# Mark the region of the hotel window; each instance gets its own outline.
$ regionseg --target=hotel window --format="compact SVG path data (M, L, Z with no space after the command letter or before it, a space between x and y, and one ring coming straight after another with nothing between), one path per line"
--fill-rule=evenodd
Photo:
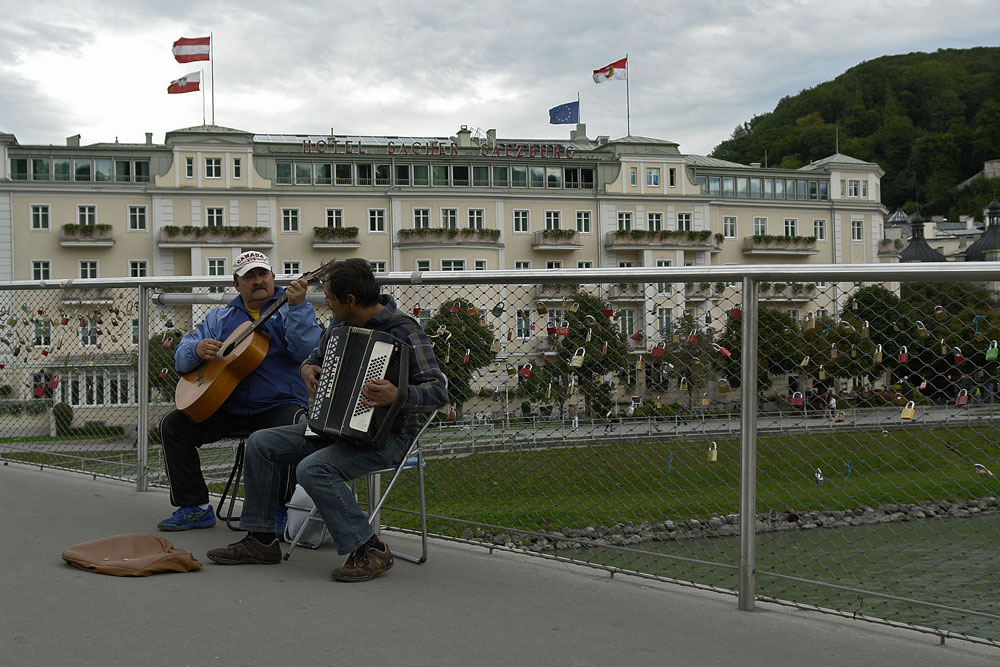
M562 188L562 172L561 168L556 168L550 167L546 169L546 182L548 188Z
M774 199L774 179L768 178L763 180L763 197L766 199Z
M650 168L652 167L646 169L646 185L656 187L660 185L660 168Z
M74 180L83 182L86 181L91 181L91 163L89 159L73 159L74 171ZM25 173L25 179L28 177Z
M767 217L754 217L753 222L753 236L762 236L767 235Z
M721 193L721 177L713 176L708 178L708 195L719 196Z
M205 166L206 178L213 179L218 179L222 177L222 173L221 158L205 158Z
M422 208L413 209L413 229L426 229L430 228L430 209Z
M746 177L738 177L736 180L736 196L739 198L747 198L749 193L749 179Z
M815 281L815 286L819 289L823 289L827 288L828 284L827 282L823 281L817 281L816 283Z
M134 163L134 181L137 183L146 183L150 182L149 161L147 160L136 160Z
M408 165L397 164L395 167L395 184L401 186L410 185L410 166Z
M222 227L224 224L224 208L220 207L208 207L206 210L206 227Z
M484 230L484 209L468 209L468 228L474 230Z
M813 236L815 236L817 241L826 241L826 220L822 219L813 219Z
M818 189L818 181L809 180L808 183L808 195L810 200L816 200L819 198Z
M344 218L343 213L343 209L335 208L326 208L325 213L326 227L331 228L343 228Z
M593 269L593 261L577 261L577 269Z
M441 228L452 230L457 229L457 209L447 208L443 208L441 211Z
M634 261L628 260L621 260L617 263L619 268L633 268L635 265Z
M242 179L241 158L233 158L233 179ZM329 165L323 165L326 166L329 170Z
M723 216L723 234L724 238L737 238L737 218L734 216Z
M547 260L546 265L546 269L563 269L563 264L561 260Z
M473 166L473 185L477 187L489 187L489 167L485 166Z
M487 268L487 260L483 259L475 259L474 262L474 270L481 271L485 271Z
M509 184L509 174L508 167L504 166L495 166L492 168L493 176L493 187L507 187Z
M94 180L98 182L109 182L112 180L111 167L111 159L95 159L93 163L94 165Z
M207 261L207 274L210 276L222 276L227 275L225 258L209 258ZM221 286L208 287L208 292L213 292L220 293L225 291L225 287Z
M669 187L676 187L676 168L669 168L668 175L669 173Z
M49 260L35 260L31 262L32 268L32 278L35 280L47 280L51 279L51 266Z
M147 260L129 260L129 277L148 277L148 265Z
M735 179L732 177L723 177L723 184L722 195L725 197L735 197Z
M187 157L185 160L185 177L189 179L194 177L194 157ZM289 165L284 165L278 164L278 182L282 183L281 176L282 167L287 167L288 169Z
M374 273L387 273L387 265L386 261L371 261L370 264Z
M98 331L100 326L96 320L87 320L84 327L80 327L81 344L86 347L97 345L99 342Z
M750 178L750 198L762 198L762 178Z
M515 270L530 270L531 266L530 260L518 260L514 262L514 266Z
M445 186L449 185L448 165L434 165L432 168L432 185L437 186Z
M318 185L333 185L333 165L329 163L317 163L315 166L315 183Z
M579 233L591 233L591 211L576 211L576 228Z
M423 259L421 260L416 260L415 265L416 270L422 272L427 272L431 271L431 260L427 259Z
M564 168L564 186L568 189L580 189L579 176L579 168Z
M786 218L784 221L784 237L797 237L797 219Z
M853 198L860 197L860 181L855 179L851 179L847 181L848 188L847 189L847 196Z
M96 222L96 206L90 205L80 205L78 208L77 221L80 226L93 226Z
M131 231L147 231L146 212L146 206L128 206L128 229Z
M465 259L441 259L441 271L465 271Z
M511 183L512 187L527 187L527 168L523 166L513 166L511 169Z
M692 231L692 213L677 213L677 225L678 231Z
M356 164L357 174L357 185L368 186L372 185L372 164Z
M385 209L370 209L368 212L369 232L372 233L385 233Z
M594 189L595 170L592 168L581 168L580 172L581 176L581 185L582 189Z
M829 200L829 182L825 181L819 181L819 198L822 200Z
M786 311L789 317L790 317L796 322L798 322L800 318L800 309L790 309Z
M618 231L631 231L632 227L632 212L619 211L617 215L618 225Z
M292 184L292 165L289 163L284 163L278 162L276 166L275 180L277 184ZM191 178L193 174L193 158L187 158L189 162L188 178Z
M95 260L79 260L79 278L98 278L98 262Z
M559 230L561 221L561 212L557 211L545 211L545 230Z
M49 205L31 205L31 229L37 231L49 230Z
M50 163L48 159L40 158L34 158L32 161L32 180L39 181L45 181L50 180Z
M649 231L657 231L655 232L663 231L663 216L662 212L647 212L647 227Z
M34 346L47 346L51 345L51 320L33 320L33 342Z
M282 208L282 233L299 233L299 209L295 208Z
M868 183L866 179L861 182L861 198L868 198Z
M390 185L391 181L391 172L390 165L375 165L375 184L385 186Z
M516 336L520 339L528 339L531 335L531 311L519 309L516 312Z
M527 210L513 210L513 231L516 233L526 233L530 231L530 212Z
M851 236L852 242L859 243L863 242L864 230L864 220L851 220Z
M657 309L657 323L658 331L662 337L670 333L672 326L672 308L666 307L661 307Z
M310 185L312 181L312 165L309 163L295 163L294 167L295 169L295 185Z
M636 308L620 308L619 330L622 335L629 336L636 331Z
M71 179L70 161L67 159L56 159L53 161L54 173L54 180L59 181L70 181Z
M452 165L452 186L461 186L466 187L470 185L469 168L467 165Z
M336 185L351 185L353 181L352 170L352 164L345 164L337 163L334 168L335 181Z
M805 180L797 180L797 199L802 200L807 199L807 194L808 182Z
M132 339L131 341L133 346L138 345L140 332L139 329L139 318L132 318L131 323L132 335Z
M535 188L545 188L545 171L543 167L537 167L533 166L529 168L530 182L530 187Z
M630 167L629 174L629 183L632 187L637 185L637 167Z
M426 165L413 165L413 185L418 186L425 186L429 185L429 167Z
M672 290L672 283L667 282L657 284L657 292L661 294L671 294ZM672 260L667 260L661 259L656 261L656 267L659 268L668 267L672 266Z

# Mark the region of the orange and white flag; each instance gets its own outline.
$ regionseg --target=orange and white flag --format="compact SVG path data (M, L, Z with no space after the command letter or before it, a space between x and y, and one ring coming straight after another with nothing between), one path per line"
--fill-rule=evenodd
M627 79L627 57L612 63L605 67L593 71L593 78L596 83L600 83L614 79Z

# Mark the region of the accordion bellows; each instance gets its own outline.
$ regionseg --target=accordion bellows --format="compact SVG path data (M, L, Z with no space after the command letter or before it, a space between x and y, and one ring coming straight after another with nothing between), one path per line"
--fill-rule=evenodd
M332 331L325 350L322 368L317 388L309 407L308 426L316 435L338 437L350 440L360 445L381 446L388 436L397 415L405 402L407 394L410 347L387 332L344 326ZM370 408L362 403L361 389L368 382L375 379L387 379L398 388L397 398L391 406Z

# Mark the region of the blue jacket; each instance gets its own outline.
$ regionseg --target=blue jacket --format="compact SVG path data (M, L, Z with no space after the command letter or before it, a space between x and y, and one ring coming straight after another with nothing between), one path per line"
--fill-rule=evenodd
M307 301L291 307L286 302L262 327L270 336L267 353L260 365L240 382L218 411L233 414L257 414L283 404L294 403L306 408L308 401L308 393L299 373L299 364L308 357L318 343L322 333L312 304ZM175 349L175 368L180 375L192 371L204 362L195 353L196 345L203 339L225 340L239 325L253 320L239 295L224 307L212 308L193 333L186 334ZM261 308L262 312L285 293L283 287L276 287L274 297Z

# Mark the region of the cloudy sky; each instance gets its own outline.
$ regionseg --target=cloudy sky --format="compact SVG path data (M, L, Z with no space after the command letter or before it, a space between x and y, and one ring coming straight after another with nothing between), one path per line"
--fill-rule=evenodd
M548 126L547 108L579 98L589 135L626 135L625 81L594 84L591 72L628 54L632 134L674 140L684 153L708 153L739 124L773 108L779 99L831 79L859 62L888 54L1000 44L1000 7L995 0L825 0L760 0L750 3L727 0L506 1L450 0L353 2L289 0L126 2L107 0L0 0L0 130L15 134L20 143L63 143L66 136L80 133L84 144L106 141L141 142L148 130L159 143L168 130L202 124L201 94L166 95L168 82L209 63L177 64L170 53L174 39L215 34L216 124L261 133L368 134L449 136L463 124L509 138L568 138L569 126Z

